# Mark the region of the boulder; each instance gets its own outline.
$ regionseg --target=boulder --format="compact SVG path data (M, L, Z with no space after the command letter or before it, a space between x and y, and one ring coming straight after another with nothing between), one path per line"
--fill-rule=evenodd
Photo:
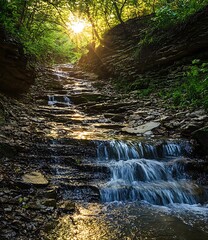
M36 186L41 187L47 186L49 182L48 181L44 176L43 174L37 171L35 171L33 172L27 173L22 176L22 180L21 183L27 185L32 185Z
M147 132L151 131L156 128L160 126L160 123L158 122L149 122L147 123L139 126L132 128L134 127L127 127L129 126L122 128L122 131L133 134L143 134Z

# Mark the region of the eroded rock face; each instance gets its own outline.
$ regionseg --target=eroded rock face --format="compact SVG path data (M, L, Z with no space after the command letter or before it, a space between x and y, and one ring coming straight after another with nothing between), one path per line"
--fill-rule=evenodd
M99 74L103 77L112 76L116 78L127 80L130 82L136 80L139 88L147 88L150 82L152 83L156 82L159 86L163 82L167 84L171 81L175 82L175 79L181 80L183 76L184 68L194 59L203 57L204 59L208 58L207 54L208 38L208 25L206 24L208 20L208 7L207 7L197 13L185 22L178 25L167 30L159 30L154 32L153 35L154 41L150 44L145 44L139 48L138 44L144 37L144 33L152 23L151 20L152 15L143 17L131 19L126 22L124 26L118 25L106 33L104 37L103 44L98 47L95 51L90 50L88 54L80 60L80 65ZM174 69L169 69L171 65Z
M6 31L4 30L2 26L0 26L0 91L8 93L14 95L16 95L27 90L33 81L33 70L28 68L27 65L28 65L28 61L25 55L24 54L22 45L7 35Z

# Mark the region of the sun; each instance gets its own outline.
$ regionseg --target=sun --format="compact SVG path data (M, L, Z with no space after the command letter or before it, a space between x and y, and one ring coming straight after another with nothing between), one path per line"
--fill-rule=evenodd
M70 13L66 22L67 30L68 28L69 35L72 40L77 42L79 44L82 42L90 41L90 40L92 37L92 26L90 22L85 18L83 18L75 13L74 14Z
M84 29L86 25L86 24L83 20L79 20L77 21L71 22L71 26L70 26L73 32L77 34L81 33L81 31L82 33Z

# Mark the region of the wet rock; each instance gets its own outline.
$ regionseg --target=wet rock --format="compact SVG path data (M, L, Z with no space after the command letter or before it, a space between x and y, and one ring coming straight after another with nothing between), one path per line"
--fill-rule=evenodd
M5 117L4 109L3 108L1 109L0 107L0 125L4 124L6 120Z
M116 122L122 122L124 120L125 116L120 114L106 113L105 112L104 117L109 118L113 121Z
M201 128L201 126L202 128L204 123L202 122L194 121L187 124L184 124L181 128L181 132L183 136L189 136L195 131Z
M150 137L153 136L153 132L152 131L148 131L144 133L145 138L146 137Z
M30 201L27 205L27 208L31 210L39 210L43 209L44 205L42 204L41 204L40 200L35 201L37 200L32 200L34 201Z
M20 183L27 185L31 185L41 187L47 186L49 182L48 181L44 176L43 174L37 171L35 171L33 172L27 173L23 175L22 180L22 182Z
M158 122L148 122L148 123L141 125L137 127L132 128L130 127L126 127L122 128L122 131L133 134L143 134L156 128L160 126L160 123Z
M70 212L71 213L75 211L76 210L76 206L74 202L70 201L63 201L65 202L61 202L58 206L59 210L64 211L62 212L68 213Z
M148 115L145 119L146 121L150 121L155 119L155 116L151 115L149 117Z
M2 229L2 234L0 236L4 237L2 238L5 239L14 239L15 238L17 234L14 230L10 229Z
M48 233L55 229L57 225L57 222L56 221L47 223L46 224L44 227L44 232L47 233Z
M178 121L176 121L172 120L174 121L166 122L164 123L164 127L166 127L168 129L175 129L179 127L180 127L181 123Z
M172 122L166 122L163 124L164 126L165 127L168 129L173 129L173 125Z
M12 212L12 207L8 207L4 208L4 211L7 212Z
M44 192L44 196L47 198L56 199L57 197L57 187L55 187L53 188L48 190Z
M54 199L46 199L42 201L42 204L47 207L50 207L55 208L56 206L56 200Z
M145 122L142 120L132 120L134 121L130 121L128 124L128 128L129 127L133 128L143 124Z
M202 153L203 153L207 155L208 155L208 146L207 148L208 144L208 126L204 127L192 133L193 138L196 139L196 140L199 145L198 148L200 152L202 150L201 154Z
M198 117L206 115L205 110L201 109L202 110L198 110L189 114L190 117Z
M115 124L111 123L106 123L100 124L102 123L98 123L93 125L97 128L101 128L106 129L104 128L109 129L119 129L123 127L123 125L119 124L117 124L113 123Z

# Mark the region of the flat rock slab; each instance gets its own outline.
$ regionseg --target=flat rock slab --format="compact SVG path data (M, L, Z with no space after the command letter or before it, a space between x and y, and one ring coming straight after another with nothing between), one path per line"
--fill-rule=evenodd
M48 181L44 176L43 174L37 171L32 172L28 173L27 173L23 175L22 179L22 183L28 185L42 186L44 186L48 185L49 182Z
M158 122L148 122L148 123L135 127L126 127L122 128L122 131L133 134L143 134L156 128L160 126L160 123Z

